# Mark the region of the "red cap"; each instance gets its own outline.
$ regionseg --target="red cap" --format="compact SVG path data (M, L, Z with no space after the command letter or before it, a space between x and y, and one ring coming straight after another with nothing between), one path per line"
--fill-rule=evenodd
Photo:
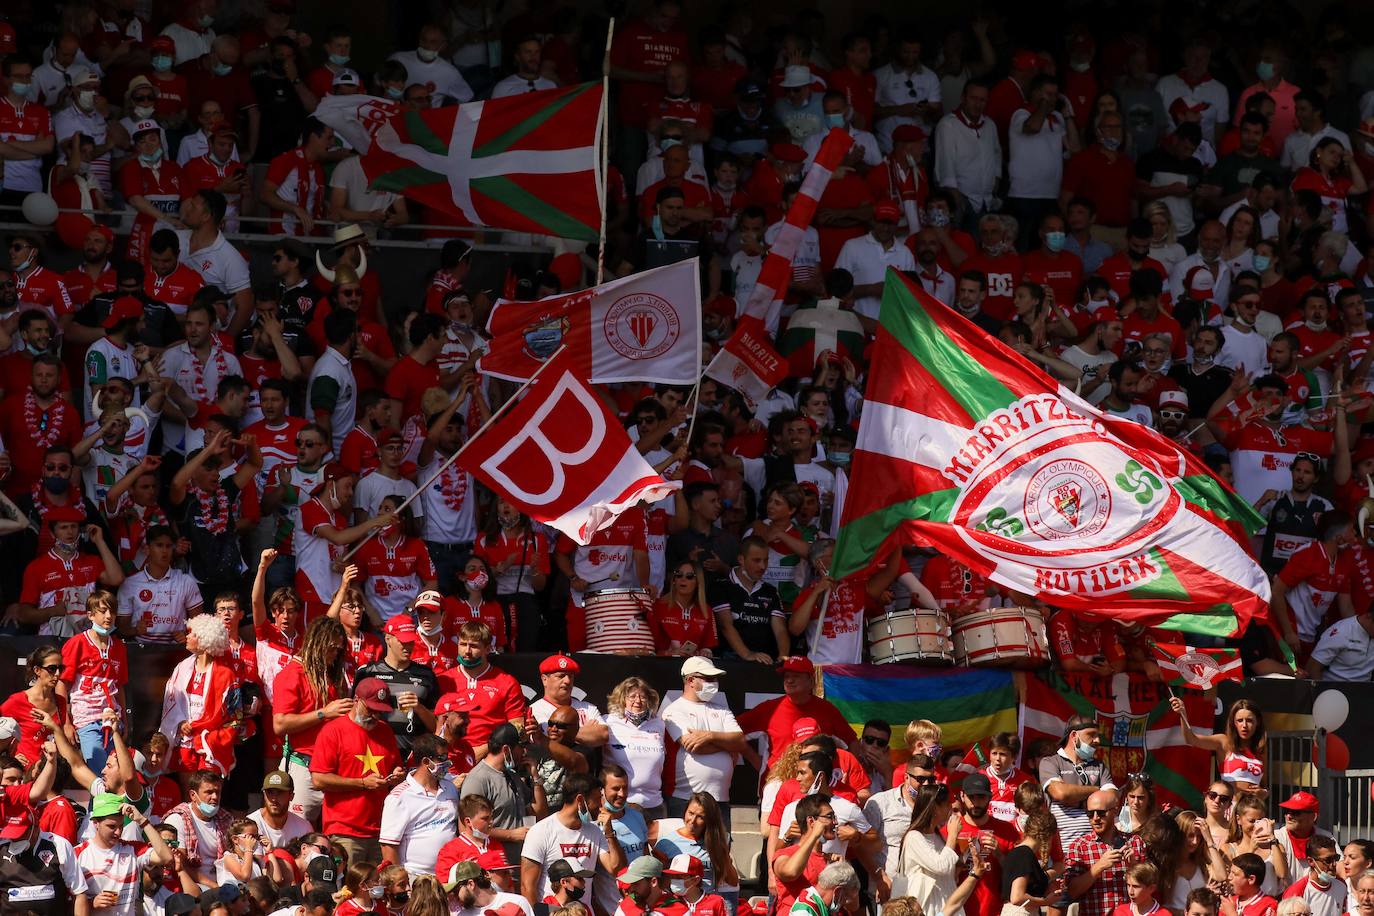
M432 590L427 590L419 593L414 602L414 607L418 610L439 611L443 611L443 597L438 591Z
M1374 458L1374 438L1365 437L1359 440L1352 456L1352 464L1358 465L1362 461L1367 459Z
M771 146L769 151L773 158L786 162L805 162L806 158L805 150L796 144L788 143L776 143Z
M391 427L384 427L376 434L376 441L379 446L385 445L394 442L404 444L404 437L400 431Z
M795 741L802 741L814 736L820 732L819 725L815 719L808 717L804 717L796 720L793 727L792 735Z
M926 140L928 136L927 132L919 125L915 124L904 124L897 127L892 134L892 138L893 142L913 142Z
M387 621L384 628L384 632L404 643L415 642L418 638L416 626L413 620L407 614L397 614Z
M494 845L478 856L476 862L484 871L490 871L519 867L510 863L499 845Z
M1184 114L1192 112L1201 112L1210 106L1205 102L1199 102L1190 106L1183 97L1179 97L1172 102L1169 107L1169 114L1173 120L1177 122L1181 120Z
M98 233L108 242L113 242L115 235L112 229L107 225L96 224L91 227L87 234L88 235L92 232Z
M1297 791L1285 801L1280 803L1279 807L1292 811L1316 813L1319 811L1319 802L1315 796L1305 791Z
M1199 265L1187 271L1185 284L1190 294L1211 294L1215 289L1215 281L1213 276L1207 268ZM1211 298L1211 295L1193 295L1192 298Z
M1035 52L1028 50L1019 50L1013 56L1011 62L1011 68L1015 70L1035 70L1039 68L1039 57Z
M354 689L354 698L362 701L372 711L382 713L389 713L394 709L386 683L377 677L367 677L358 682Z
M789 656L783 660L781 667L782 672L792 672L810 674L814 674L814 666L810 659L803 656Z
M131 294L117 298L113 304L110 312L102 322L102 326L106 329L112 329L120 323L127 320L140 318L143 314L143 303Z
M83 512L76 506L57 506L49 508L42 512L43 518L47 523L64 522L73 522L80 523L85 520Z
M335 481L356 476L354 472L340 462L334 461L325 465L321 477L312 494L320 494L328 484Z
M804 490L819 498L820 494L819 487L814 481L801 481L797 484Z
M663 874L668 876L681 877L704 877L704 865L701 859L686 853L681 853L672 857L668 865L664 869Z
M580 667L574 659L566 655L558 654L544 659L539 666L540 674L548 674L565 671L575 675L580 671Z
M454 712L467 713L468 711L463 705L463 699L458 693L446 693L440 697L436 704L434 712L436 716L446 715L450 712Z
M26 836L33 825L31 811L26 807L17 809L7 817L0 829L0 840L12 841Z
M896 222L900 220L901 216L901 211L897 204L891 201L884 201L875 205L874 210L874 220L882 222Z
M151 40L151 52L164 51L175 52L176 47L174 39L170 36L164 35L160 35Z
M216 125L211 131L211 137L229 136L234 138L238 138L238 133L231 123L226 122Z
M9 54L15 53L17 50L16 32L12 25L6 22L0 22L0 53Z

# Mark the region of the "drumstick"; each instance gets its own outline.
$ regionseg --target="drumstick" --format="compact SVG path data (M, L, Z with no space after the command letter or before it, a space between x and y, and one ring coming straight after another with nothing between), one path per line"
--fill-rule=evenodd
M501 407L494 411L475 433L466 440L435 472L424 484L416 489L393 513L398 515L436 481L481 434L489 428L503 413L535 380L539 375L568 345L564 344L541 365ZM347 552L340 560L341 564L345 563L359 551L364 545L381 532L381 527L372 529Z

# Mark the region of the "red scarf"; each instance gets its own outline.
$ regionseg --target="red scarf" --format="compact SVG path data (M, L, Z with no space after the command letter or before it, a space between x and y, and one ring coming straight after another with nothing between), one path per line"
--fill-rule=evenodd
M190 394L196 402L204 405L213 404L215 399L214 395L208 391L205 381L205 364L201 363L195 352L191 351L191 365L193 376L192 380L193 390ZM229 374L227 361L224 354L224 349L213 337L210 356L207 362L214 361L218 382Z
M955 114L959 121L971 130L975 132L976 135L980 135L980 131L985 122L985 118L981 117L975 122L968 119L961 107L955 109Z
M24 418L27 429L36 444L45 450L55 444L61 435L64 416L60 413L59 399L55 399L48 408L40 408L33 390L30 388L25 391L23 402Z
M198 500L199 509L198 522L202 529L213 535L221 535L230 530L229 496L221 487L210 493L193 484L189 484L188 492Z

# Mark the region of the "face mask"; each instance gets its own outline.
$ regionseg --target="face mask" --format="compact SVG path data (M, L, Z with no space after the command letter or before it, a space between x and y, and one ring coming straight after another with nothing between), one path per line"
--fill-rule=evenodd
M1071 69L1080 73L1088 71L1091 66L1091 61L1082 61L1080 62L1070 62Z
M408 903L409 897L408 891L390 896L391 901L398 906L402 906Z
M585 891L585 887L565 887L565 892L568 900L573 901L580 900L584 895Z
M350 57L346 55L330 54L328 57L330 63L336 66L342 67L348 64L350 60Z
M231 72L232 68L230 65L219 62L212 63L212 72L215 76L220 77L226 76Z
M1322 889L1330 888L1332 881L1332 876L1319 870L1314 869L1311 874L1313 883L1318 887Z
M145 120L151 118L155 112L155 107L151 106L138 106L134 108L134 115L136 120Z
M485 588L489 580L488 574L482 570L476 570L465 575L465 583L472 589L476 591L480 591Z
M419 632L427 636L432 636L436 635L441 631L442 627L440 622L436 621L434 623L422 624L418 626Z
M447 761L437 763L428 765L429 772L437 779L442 780L447 774L451 767L451 763Z
M386 97L393 100L399 100L403 98L403 89L393 86L386 87Z
M213 817L218 813L220 809L218 804L211 804L204 802L197 802L197 809L204 817L209 818Z
M438 57L438 52L435 50L423 48L417 48L416 52L418 59L424 62L432 62Z
M827 460L832 464L838 467L847 467L850 463L851 453L847 451L832 451L827 448L826 451Z
M1322 331L1326 329L1328 325L1327 321L1323 320L1319 322L1315 321L1308 321L1304 323L1308 328L1314 331Z
M1104 149L1110 151L1116 151L1120 149L1122 145L1122 139L1115 137L1101 137L1099 141Z
M1046 248L1053 253L1058 253L1062 251L1067 238L1066 233L1057 231L1046 232L1045 241Z
M160 147L148 154L140 154L139 159L141 163L150 166L156 165L162 158L162 151Z
M843 128L845 124L844 114L840 113L828 113L826 117L827 126L831 128Z
M370 899L379 900L385 896L385 888L379 885L368 889L368 895Z
M32 88L32 83L11 82L11 89L15 95L25 99L29 99Z
M76 553L78 548L75 543L59 542L54 543L54 547L59 553L70 556Z
M649 717L651 713L647 710L635 713L632 713L628 711L624 712L623 716L625 720L636 726L642 725Z
M503 754L502 761L504 770L510 773L515 773L517 770L512 756L508 749L503 749Z
M675 895L682 896L687 893L687 883L685 879L670 879L669 884L670 891Z
M1275 75L1275 67L1271 62L1265 61L1260 61L1256 67L1256 75L1262 81L1272 80Z
M153 57L151 62L155 71L161 73L170 71L174 61L173 57L165 55L158 55Z
M659 147L661 152L665 152L675 146L682 145L682 140L678 137L666 136L660 139Z
M93 622L92 621L91 628L97 635L104 636L108 636L114 632L114 627L107 628Z
M94 107L95 93L93 90L81 90L76 96L78 106L88 110Z
M213 16L209 15L203 15L199 17L198 22L201 28L209 28L214 22Z
M21 273L27 270L32 266L34 259L31 257L18 266L15 270ZM35 355L44 351L38 350L31 350Z
M1272 265L1272 259L1270 256L1258 255L1253 256L1253 265L1256 271L1263 272L1267 270Z
M578 812L580 821L582 825L588 825L592 823L593 818L588 808L584 807L580 807Z
M489 834L479 830L475 828L471 828L471 835L479 841L484 842L489 838Z
M701 702L709 703L718 693L720 687L716 682L703 682L698 690L698 697Z
M84 177L90 175L90 167L89 163L83 163L78 168L78 174Z
M1007 247L1005 242L998 242L984 248L989 257L997 257L1004 253Z
M1079 742L1076 747L1075 751L1077 756L1080 761L1087 762L1095 759L1097 755L1097 750L1094 746L1085 744Z
M45 477L43 480L44 489L50 494L55 495L60 495L65 494L69 490L71 483L70 479L63 477Z
M946 211L938 209L927 210L926 219L929 224L936 227L941 227L949 225L950 221L948 213Z
M622 813L625 809L625 805L616 806L607 801L603 801L603 807L611 813L616 814Z

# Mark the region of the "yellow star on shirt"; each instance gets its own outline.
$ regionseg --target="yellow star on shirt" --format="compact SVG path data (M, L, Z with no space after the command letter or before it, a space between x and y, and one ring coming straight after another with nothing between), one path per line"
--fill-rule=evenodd
M380 775L379 764L384 758L374 754L369 745L365 745L365 752L362 754L354 754L355 758L362 764L363 770L363 775L370 773Z

